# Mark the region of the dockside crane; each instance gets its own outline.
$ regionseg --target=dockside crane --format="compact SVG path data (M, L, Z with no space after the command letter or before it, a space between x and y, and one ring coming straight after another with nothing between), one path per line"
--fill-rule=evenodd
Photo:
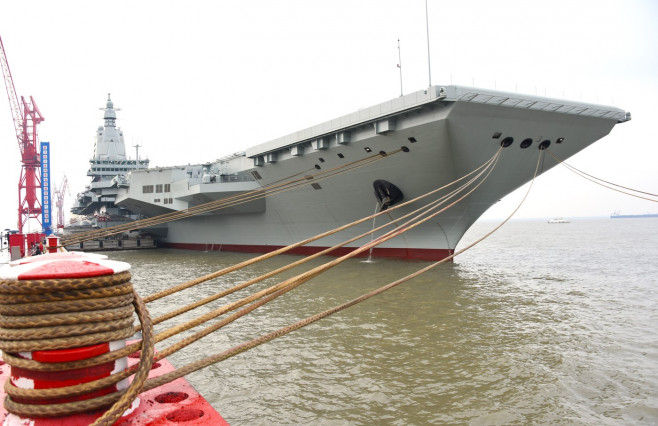
M18 210L18 231L23 234L23 226L27 224L30 219L36 219L41 226L42 208L39 195L41 188L41 165L40 154L37 142L37 127L44 119L31 95L28 102L22 95L19 103L4 47L0 37L0 66L2 70L7 93L13 118L13 122L21 156L22 165L18 188L19 205Z
M64 175L62 182L59 187L54 189L55 200L55 204L57 209L57 227L59 231L63 230L65 221L64 220L63 206L64 204L64 196L68 191L68 183L66 175Z

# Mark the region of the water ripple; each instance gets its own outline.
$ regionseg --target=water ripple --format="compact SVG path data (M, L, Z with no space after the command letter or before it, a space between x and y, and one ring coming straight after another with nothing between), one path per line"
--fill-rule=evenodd
M539 222L511 222L501 232L456 260L375 298L284 337L189 376L190 380L233 425L308 424L336 425L513 424L658 424L658 347L654 330L658 320L658 247L658 221L644 222L600 220L574 221L565 229ZM379 260L371 263L350 261L230 325L199 343L169 358L178 367L204 355L218 352L353 298L423 267L424 263ZM239 254L159 250L147 252L117 253L110 256L133 264L135 286L144 295L247 258ZM258 275L297 258L283 256L149 305L154 316L194 299ZM476 238L491 227L478 223L465 239ZM212 309L241 297L237 294L212 305ZM188 319L211 309L207 307L183 316ZM281 280L275 278L255 287L259 289Z

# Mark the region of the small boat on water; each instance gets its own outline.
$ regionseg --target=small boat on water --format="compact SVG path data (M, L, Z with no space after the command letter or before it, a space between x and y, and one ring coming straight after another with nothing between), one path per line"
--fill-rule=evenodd
M559 218L555 218L548 220L549 225L550 224L555 224L570 223L570 221L562 217L557 217Z

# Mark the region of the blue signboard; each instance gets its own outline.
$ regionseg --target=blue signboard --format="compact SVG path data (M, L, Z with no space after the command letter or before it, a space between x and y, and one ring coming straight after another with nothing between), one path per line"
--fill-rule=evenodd
M42 198L41 200L42 204L42 223L45 235L52 235L52 209L50 185L51 178L50 167L50 155L49 142L41 142L40 146L41 152L41 180L42 192L41 190Z

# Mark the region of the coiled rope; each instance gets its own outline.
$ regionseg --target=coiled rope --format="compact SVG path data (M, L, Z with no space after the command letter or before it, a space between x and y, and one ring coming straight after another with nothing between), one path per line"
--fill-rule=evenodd
M9 379L5 383L6 396L4 404L7 411L21 416L52 417L79 413L115 405L94 424L112 424L125 410L139 393L148 375L153 360L154 346L152 324L144 303L132 288L129 271L111 275L72 279L63 279L0 281L0 348L3 352L3 360L12 366L16 366L13 360L20 359L9 352L48 350L79 347L128 338L133 335L133 314L135 310L144 331L141 344L144 348L134 380L126 390L101 397L66 403L35 405L15 402L13 398L21 398L26 400L56 398L82 395L89 392L89 386L77 385L73 387L36 390L16 388ZM114 384L128 376L124 374L120 379L117 375L108 377L101 388Z

